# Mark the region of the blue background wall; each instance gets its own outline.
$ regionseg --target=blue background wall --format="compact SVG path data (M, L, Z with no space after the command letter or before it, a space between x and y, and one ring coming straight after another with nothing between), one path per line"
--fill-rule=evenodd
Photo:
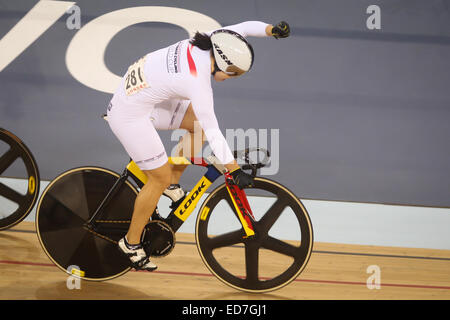
M75 1L81 9L81 26L106 13L123 8L143 5L179 7L203 13L225 26L252 19L273 23L286 19L291 25L292 37L283 40L251 38L256 54L253 71L241 78L214 85L216 114L223 131L227 128L275 128L280 130L280 171L272 178L282 182L303 198L450 207L450 2L441 0L417 1L406 0L374 1L351 0L280 1L217 1ZM70 14L65 14L0 73L0 126L12 131L26 142L38 161L43 179L51 179L64 170L80 165L99 165L120 171L129 159L101 116L112 95L85 87L68 72L65 61L67 47L78 30L68 30L65 23ZM121 76L129 64L144 54L188 37L186 30L171 24L150 22L133 25L118 33L109 44L104 59L110 70ZM0 0L0 39L38 2L25 0L12 1ZM367 30L366 25L366 7L375 3L381 7L381 30ZM189 168L182 180L186 188L192 187L192 178L200 173L197 168ZM173 147L169 132L161 132L168 151Z

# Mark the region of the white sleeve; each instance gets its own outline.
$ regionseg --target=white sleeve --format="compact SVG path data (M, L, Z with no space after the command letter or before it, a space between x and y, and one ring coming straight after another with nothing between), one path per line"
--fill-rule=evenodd
M259 21L248 21L237 24L228 26L219 29L226 29L234 31L245 37L251 36L254 37L265 37L269 36L266 33L266 28L269 24Z
M194 112L204 132L210 146L215 155L222 164L228 164L232 162L234 158L226 140L219 127L214 111L212 88L206 89L201 87L190 92L195 92L190 97L193 109Z

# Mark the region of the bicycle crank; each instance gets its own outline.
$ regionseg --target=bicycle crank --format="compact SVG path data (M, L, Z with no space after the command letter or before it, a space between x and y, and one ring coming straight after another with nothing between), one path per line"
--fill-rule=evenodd
M176 241L175 234L170 226L166 223L158 220L154 220L149 222L146 226L144 230L143 245L145 250L147 254L153 257L162 257L168 255L173 250Z

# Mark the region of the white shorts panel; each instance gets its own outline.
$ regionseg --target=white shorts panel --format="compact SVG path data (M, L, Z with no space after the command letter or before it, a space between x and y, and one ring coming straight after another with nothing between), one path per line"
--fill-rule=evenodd
M118 108L108 111L108 122L111 129L121 143L132 160L138 165L141 170L151 170L160 167L166 163L168 159L164 146L149 116L131 117L123 112L114 112L120 109Z
M111 129L123 146L128 154L141 170L151 170L163 166L168 160L168 158L163 144L156 129L165 130L171 130L179 128L183 119L190 102L189 100L171 99L155 105L147 104L137 104L131 103L122 98L115 95L111 101L107 112L109 125Z
M163 130L172 130L180 128L181 123L188 108L191 100L171 99L172 100L165 101L156 105L155 106L150 116L156 129Z

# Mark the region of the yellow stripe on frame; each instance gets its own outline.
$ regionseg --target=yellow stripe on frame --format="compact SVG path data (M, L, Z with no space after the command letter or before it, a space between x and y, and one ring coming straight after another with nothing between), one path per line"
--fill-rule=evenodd
M148 180L148 178L141 170L134 161L131 161L127 166L128 171L130 172L143 183L146 184Z
M182 157L169 157L168 160L169 163L175 165L190 165L193 163L187 159L188 158Z
M206 178L207 177L202 177L196 185L188 194L184 200L177 209L174 213L180 220L185 221L193 211L201 197L209 187L213 183Z

